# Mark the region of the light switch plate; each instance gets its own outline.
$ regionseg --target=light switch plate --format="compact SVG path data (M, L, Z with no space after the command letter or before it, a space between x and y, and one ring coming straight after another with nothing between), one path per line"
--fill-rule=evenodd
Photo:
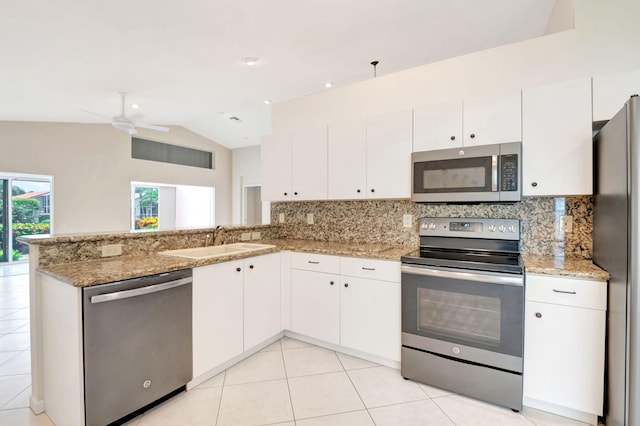
M246 232L241 234L241 241L246 241L251 240L251 234L250 232Z
M261 237L261 233L259 232L252 232L251 235L251 239L254 240L259 240Z
M101 256L104 257L117 256L122 254L122 244L113 244L109 245L105 245L101 246Z
M280 213L278 216L278 219L279 223L284 223L285 221L285 215L284 213Z
M403 227L408 228L412 227L413 218L411 214L404 214L403 217Z
M312 225L314 224L314 217L313 213L308 213L307 216L307 224Z

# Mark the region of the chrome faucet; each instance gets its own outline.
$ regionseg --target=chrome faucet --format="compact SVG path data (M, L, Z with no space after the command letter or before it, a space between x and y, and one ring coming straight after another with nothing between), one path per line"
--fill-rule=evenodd
M212 245L219 245L218 239L220 238L225 230L225 228L219 225L217 225L214 229L212 236Z

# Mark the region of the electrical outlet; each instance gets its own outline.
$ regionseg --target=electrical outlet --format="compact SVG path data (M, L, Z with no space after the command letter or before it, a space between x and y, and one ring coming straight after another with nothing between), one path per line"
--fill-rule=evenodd
M114 244L110 245L107 245L101 246L101 257L117 256L122 254L122 244Z
M280 213L278 216L278 219L279 223L284 223L285 221L285 215L284 213Z
M562 224L562 228L565 234L566 233L572 233L573 231L573 217L571 216L562 216L561 218Z
M246 232L241 234L241 241L247 241L251 239L251 234L250 232Z
M313 213L308 213L307 216L307 224L312 225L314 224L314 217Z
M252 232L251 235L252 240L259 240L261 237L261 233L259 232Z
M412 227L413 218L411 214L404 214L403 217L403 227L408 228Z

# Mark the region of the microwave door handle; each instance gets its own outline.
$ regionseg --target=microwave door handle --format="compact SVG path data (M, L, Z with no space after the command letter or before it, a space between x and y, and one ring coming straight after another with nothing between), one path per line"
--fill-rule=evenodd
M498 190L498 156L493 154L492 159L492 173L491 177L492 183L492 192L497 192Z

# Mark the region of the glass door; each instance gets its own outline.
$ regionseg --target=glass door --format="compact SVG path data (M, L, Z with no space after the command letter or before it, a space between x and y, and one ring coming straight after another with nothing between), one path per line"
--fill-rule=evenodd
M28 260L29 246L20 242L16 239L21 236L45 234L50 233L52 215L51 204L51 179L43 177L19 176L0 176L0 262L7 263Z

